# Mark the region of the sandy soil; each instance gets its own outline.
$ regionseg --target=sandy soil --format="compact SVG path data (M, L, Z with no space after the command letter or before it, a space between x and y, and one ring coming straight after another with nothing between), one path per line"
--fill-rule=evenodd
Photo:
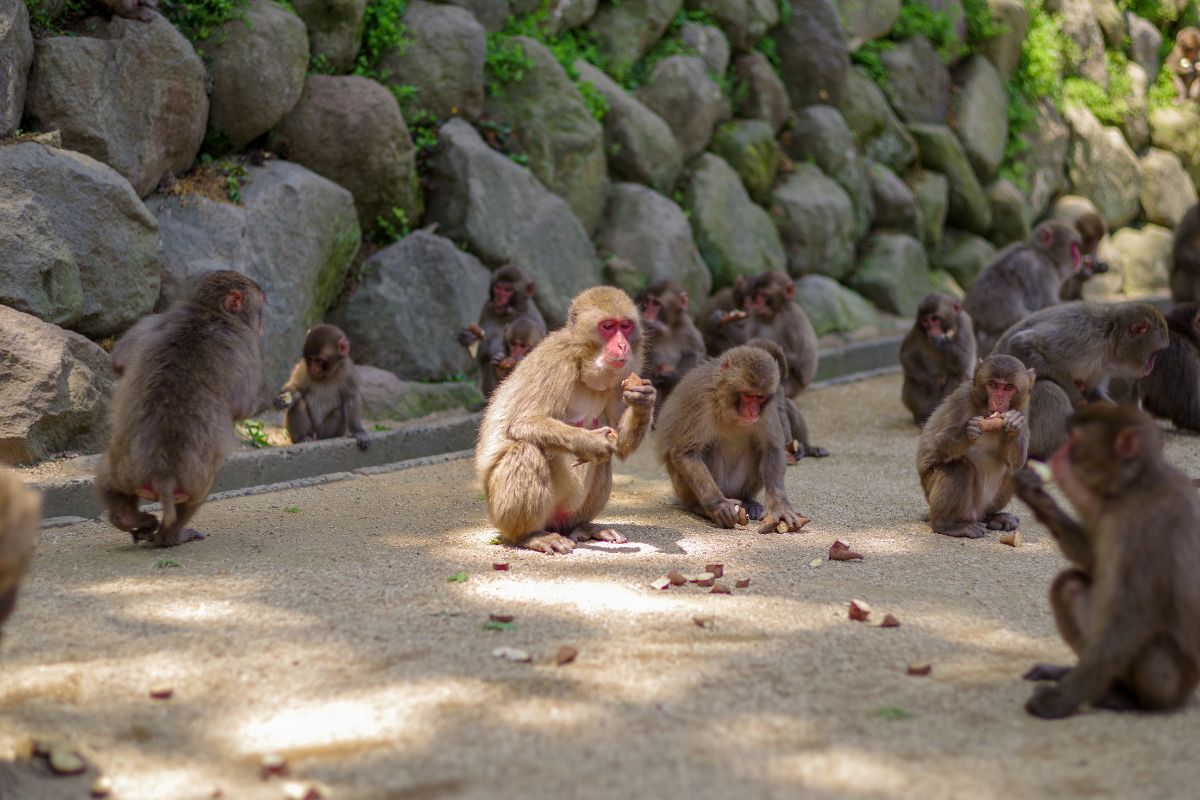
M114 780L118 798L162 798L282 798L281 784L257 776L262 753L283 752L295 776L322 780L337 798L392 800L519 797L868 798L1188 797L1200 782L1196 745L1200 705L1166 717L1091 712L1055 724L1033 720L1021 708L1032 687L1018 676L1034 660L1068 661L1049 616L1044 592L1063 562L1044 529L1026 525L1027 545L1014 550L991 538L967 543L936 537L920 521L924 506L912 464L916 435L899 403L899 377L889 376L802 395L816 439L835 455L789 469L789 494L814 520L802 535L720 531L673 506L668 483L645 449L622 467L605 520L627 533L630 545L585 547L556 558L495 547L469 460L310 488L211 503L197 519L210 538L166 553L140 549L100 522L46 531L25 593L0 650L0 759L13 759L32 737L71 741ZM691 587L658 592L647 584L670 569L699 571L708 562L723 562L729 578L750 577L751 587L726 597ZM24 765L0 764L0 798L51 798ZM856 596L901 619L902 628L884 629L846 620L846 602ZM1200 474L1198 440L1171 432L1168 454L1192 474ZM809 566L837 536L848 540L867 560ZM526 649L535 663L510 663L491 656L501 645ZM493 611L515 614L516 629L489 632L483 626ZM564 643L579 649L577 662L560 667L546 660ZM176 688L170 700L151 700L147 688L162 681ZM906 676L910 661L934 665L929 677ZM692 623L697 615L714 617L709 629ZM462 569L467 582L446 581Z

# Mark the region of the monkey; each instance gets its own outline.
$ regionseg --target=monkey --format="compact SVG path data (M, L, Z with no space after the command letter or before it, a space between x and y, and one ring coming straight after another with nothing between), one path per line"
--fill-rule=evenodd
M362 396L356 369L350 357L350 344L344 332L336 326L321 323L307 332L303 348L303 354L273 402L275 408L285 410L284 422L293 443L341 437L348 433L354 437L360 450L369 449L370 439L362 424Z
M1064 279L1060 287L1059 299L1063 301L1083 299L1083 286L1092 276L1109 272L1110 266L1098 258L1098 249L1100 242L1107 233L1106 225L1101 217L1093 212L1087 212L1080 215L1075 221L1075 226L1081 237L1080 248L1080 263L1078 268Z
M787 396L793 396L808 386L816 372L818 359L816 332L809 319L795 299L795 283L782 271L772 270L760 274L751 285L752 313L754 335L775 341L783 348L788 360L788 374L783 382Z
M204 536L186 525L205 501L224 460L234 445L233 421L250 416L257 409L262 367L260 342L265 294L256 282L237 272L222 270L208 273L199 279L186 297L163 315L154 332L132 351L113 400L112 431L109 445L97 468L95 488L113 526L132 534L134 542L148 541L158 547L176 546ZM138 508L140 499L162 501L162 521Z
M1050 589L1050 600L1059 633L1079 658L1074 667L1037 664L1024 675L1027 680L1053 681L1038 687L1025 706L1030 714L1045 719L1068 717L1084 704L1115 710L1164 711L1179 708L1191 698L1200 675L1200 586L1195 579L1200 566L1200 501L1191 480L1165 461L1161 431L1148 415L1134 407L1097 401L1071 416L1068 439L1051 457L1049 467L1055 483L1077 513L1078 521L1066 513L1046 490L1036 472L1026 466L1015 478L1017 495L1048 528L1072 566L1059 574Z
M1073 226L1053 219L1040 224L1035 228L1030 242L1013 244L1000 251L969 288L962 304L972 320L977 340L977 351L980 356L990 353L999 337L1012 325L1033 312L1058 303L1062 284L1081 264L1081 236Z
M99 1L115 15L144 22L150 22L158 10L158 0L101 0Z
M0 628L8 619L14 610L21 582L29 567L36 544L37 532L41 517L41 497L39 493L29 488L14 475L6 470L0 469Z
M781 377L780 387L776 394L776 404L784 434L786 463L790 466L798 463L804 456L819 458L830 456L829 450L823 447L812 445L809 440L809 434L806 421L795 401L785 395L783 389L783 382L787 375L788 367L785 353L778 344L768 339L757 337L746 343L750 346L756 347L769 353L775 361Z
M1156 354L1168 346L1167 322L1154 306L1142 302L1111 305L1076 301L1039 310L1010 328L998 342L994 352L1012 355L1036 371L1039 378L1031 398L1029 455L1044 460L1066 440L1068 418L1084 401L1112 400L1108 385L1112 378L1139 379L1148 375L1154 367Z
M780 413L776 407L781 389L780 372L772 355L759 347L737 346L698 365L681 380L663 406L656 443L658 459L665 466L677 497L686 509L705 515L720 528L733 528L744 510L746 519L761 520L759 532L773 532L779 523L796 532L810 520L795 511L787 498L785 483L785 436ZM765 487L766 507L755 497Z
M115 374L119 376L123 375L127 364L133 356L133 351L145 341L152 338L158 330L163 320L164 314L151 314L141 319L133 326L120 336L110 353L110 362Z
M971 379L962 382L931 414L920 436L917 455L917 469L929 507L929 523L936 534L975 539L983 537L987 530L1013 531L1019 527L1019 517L1003 510L1013 496L1012 476L1026 461L1029 438L1027 419L1031 392L1036 383L1037 374L1012 356L992 354L977 364ZM998 418L997 428L988 428L985 419Z
M1170 287L1172 300L1178 303L1191 302L1200 302L1200 202L1187 211L1175 230L1173 248L1173 259L1170 277Z
M750 317L750 301L749 290L751 279L740 275L731 286L720 289L713 294L702 308L697 318L708 355L715 356L732 347L744 344L753 336L753 326Z
M1172 78L1176 93L1175 103L1181 104L1187 101L1200 99L1200 81L1197 81L1197 56L1200 51L1200 29L1193 27L1185 27L1177 33L1174 46L1167 57L1165 66Z
M705 342L687 312L689 301L688 293L677 283L669 280L660 280L651 284L634 299L641 311L646 334L646 367L658 394L659 407L679 379L706 356Z
M497 381L502 381L510 374L512 370L544 336L544 333L532 319L521 317L505 326L504 335L504 351L493 358L493 366Z
M533 301L536 288L534 281L518 266L510 264L498 268L493 274L489 289L489 295L481 311L478 325L462 329L457 337L460 344L467 348L479 341L475 356L481 370L481 390L485 397L489 397L499 383L494 367L497 358L504 359L504 331L506 325L520 318L528 318L537 325L541 336L546 334L547 326L541 313Z
M593 287L577 295L570 305L565 326L549 334L514 369L493 394L482 419L474 457L490 518L502 543L552 555L570 553L576 543L592 539L620 543L628 540L616 531L597 528L592 522L606 504L611 490L613 454L625 459L641 444L653 421L656 389L639 378L644 347L640 315L630 296L613 287Z
M923 426L935 408L971 374L976 362L976 342L970 317L955 298L945 294L931 293L922 299L918 307L916 321L900 345L900 360L903 370L902 401L912 414L917 427Z
M1150 414L1171 420L1176 428L1200 431L1200 303L1187 303L1174 306L1165 315L1168 327L1168 347L1157 355L1153 370L1139 381L1138 387L1142 408Z

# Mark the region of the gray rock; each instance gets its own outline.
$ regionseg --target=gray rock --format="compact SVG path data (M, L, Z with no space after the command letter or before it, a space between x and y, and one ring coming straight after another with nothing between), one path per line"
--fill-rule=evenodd
M963 289L969 289L979 274L991 261L996 252L996 247L987 240L966 231L954 229L946 229L939 262L943 270L950 274Z
M805 275L796 282L795 298L811 322L818 336L834 333L847 333L878 323L878 314L865 298L824 275Z
M882 164L897 172L906 172L916 159L917 150L915 141L888 103L882 91L861 67L853 67L848 74L841 108L843 115L854 136L854 140L865 156Z
M1065 167L1071 136L1070 128L1051 100L1044 97L1035 103L1035 123L1020 135L1026 147L1024 153L1016 158L1016 165L1023 171L1031 213L1035 219L1041 216L1054 198L1067 189Z
M772 196L771 210L786 247L788 270L795 276L817 272L839 280L849 275L854 263L854 212L851 199L839 185L813 164L799 164L794 172L777 186Z
M391 372L370 366L356 365L362 393L365 418L375 420L384 419L402 421L423 417L437 412L460 409L477 410L483 405L484 399L474 382L457 381L442 383L427 383L404 381Z
M440 119L457 115L476 121L482 112L484 100L484 72L487 49L487 32L469 11L453 6L439 5L418 0L410 0L403 19L406 32L402 49L387 51L379 58L378 71L387 76L383 82L388 85L412 85L417 90L411 104L413 111L426 112Z
M366 0L296 0L292 3L307 30L311 56L319 60L333 73L337 74L349 72L353 67L359 51L362 37Z
M730 57L730 46L723 32L717 27L688 21L680 27L680 38L684 44L693 49L704 61L710 71L718 75L724 75L729 65Z
M945 294L957 299L961 300L965 298L965 290L960 286L955 278L947 271L936 270L931 273L931 279L934 292Z
M5 380L0 381L0 463L15 464L29 463L68 451L98 452L106 446L109 429L109 408L115 379L107 352L86 338L0 304L0 351L3 355Z
M871 185L847 124L837 109L826 105L815 104L803 107L797 112L796 121L787 143L788 154L795 160L812 160L828 177L832 178L843 188L853 204L854 218L853 238L856 242L867 232L874 214L874 204Z
M672 56L658 63L652 71L646 84L636 91L638 99L665 120L674 132L685 160L705 151L715 126L731 116L731 109L719 86L709 76L703 60L694 56Z
M216 269L234 269L254 279L264 288L267 298L264 319L264 373L259 396L265 401L284 383L302 348L306 330L321 321L342 290L360 241L360 231L351 192L293 162L270 160L259 166L249 166L241 188L242 205L186 194L154 195L147 203L159 220L165 259L161 305L172 303L183 296L195 279Z
M470 354L451 334L476 321L489 292L490 272L473 256L458 249L451 240L419 230L371 256L363 267L363 274L353 295L330 316L348 335L356 362L378 366L408 380L444 380L454 375L472 372L475 368ZM449 332L442 336L430 336L431 331Z
M416 227L423 212L423 195L417 179L414 147L396 101L387 89L375 81L363 77L314 75L309 77L300 100L270 135L270 148L284 158L300 164L350 190L353 195L361 228L365 230L375 229L381 217L398 227L403 223Z
M121 18L88 20L85 35L48 37L38 41L25 102L26 126L39 130L60 129L64 148L79 151L111 166L128 179L140 197L148 195L167 174L182 174L190 167L203 140L209 105L205 92L205 68L188 42L166 19L156 14L149 23Z
M959 89L954 97L952 108L960 139L978 177L985 181L994 176L1003 160L1008 136L1007 108L1008 104L1007 90L999 74L985 57L977 55L966 60L958 70Z
M682 4L682 0L623 0L619 3L606 3L600 6L586 27L595 37L598 50L607 61L608 72L621 82L626 78L637 61L642 58L663 35Z
M872 235L867 243L860 264L849 280L850 287L861 294L882 310L905 317L913 317L922 298L932 290L933 285L928 262L924 249L919 241L903 234L881 233Z
M927 38L921 36L914 36L900 42L883 53L881 59L887 72L887 77L883 89L891 105L906 123L942 124L946 121L950 106L951 84L949 71Z
M803 3L793 3L791 17L781 21L781 25L772 34L780 60L780 72L794 107L818 103L840 106L849 66L849 57L840 20L830 0L807 0Z
M1120 129L1126 140L1134 151L1140 151L1149 146L1151 139L1148 117L1149 110L1147 93L1149 89L1148 77L1139 65L1130 62L1125 68L1133 89L1124 97L1128 108L1120 123Z
M485 102L485 111L508 122L528 159L528 167L543 184L565 200L590 233L600 222L608 182L603 128L590 112L578 89L554 56L540 42L524 37L513 37L512 44L522 49L531 64L520 81L505 84L501 92L489 94Z
M17 128L21 120L25 99L28 74L34 55L34 44L29 25L29 16L25 3L20 0L0 0L0 137L6 136Z
M1073 132L1068 161L1068 175L1075 192L1092 199L1110 229L1131 223L1139 213L1140 180L1137 159L1118 129L1102 125L1091 112L1084 108L1072 106L1066 109L1065 113Z
M509 0L439 0L448 4L460 7L471 12L480 24L489 32L497 32L504 28L511 13L517 12ZM589 5L591 10L588 14L588 19L594 13L597 0L560 0L555 5L559 7L568 7L573 10L577 8L581 11ZM566 26L560 29L565 30Z
M950 202L948 212L948 222L984 236L990 230L992 221L988 200L971 167L961 144L950 129L940 125L915 124L908 127L917 142L923 165L946 175L950 189Z
M211 105L208 123L210 136L235 152L275 126L299 99L304 86L309 59L309 45L305 25L298 16L272 0L250 0L244 16L225 23L204 46L212 82Z
M1094 16L1101 29L1107 48L1118 51L1124 48L1129 32L1127 21L1114 0L1090 0Z
M495 266L511 262L527 270L537 283L539 307L551 327L562 325L571 298L600 281L600 265L586 230L564 200L549 191L528 171L486 145L469 123L453 118L442 125L439 135L439 151L430 164L434 187L427 199L426 221L439 222L439 234L463 243L486 263Z
M872 222L873 227L907 234L923 240L925 230L923 216L912 189L905 182L884 166L875 162L867 162L866 169L874 201L875 213Z
M743 120L732 120L719 127L713 139L711 149L727 161L738 173L752 199L757 203L763 204L768 201L780 165L782 153L770 125L762 120Z
M940 265L940 257L943 237L949 205L949 182L944 175L929 171L921 171L907 176L906 182L913 191L914 198L920 210L923 225L921 238L933 262Z
M1141 229L1122 228L1111 235L1110 243L1115 263L1120 265L1124 277L1123 292L1129 295L1140 295L1164 292L1168 288L1170 271L1173 258L1173 235L1171 231L1156 225L1150 224Z
M670 199L649 188L631 183L618 183L613 185L609 193L604 223L596 235L596 243L599 248L624 259L635 266L647 284L660 279L669 279L678 282L697 301L707 297L712 287L712 277L693 240L690 225L682 209Z
M1023 43L1029 27L1029 16L1023 0L988 0L988 6L1002 30L995 36L980 43L978 49L993 65L1004 79L1009 78L1019 66Z
M1104 34L1093 9L1092 0L1061 0L1059 19L1062 31L1078 47L1078 58L1066 60L1064 64L1069 73L1081 76L1107 89L1108 79L1106 63L1104 55L1105 47Z
M751 50L758 41L780 22L779 12L780 6L776 0L686 0L687 9L705 11L727 35L731 46L737 52L745 52Z
M900 0L835 0L850 51L856 50L866 41L883 38L891 31L899 16L901 4Z
M987 195L992 213L993 225L988 237L999 248L1012 242L1029 240L1032 230L1031 216L1026 199L1020 189L1008 179L998 179L987 188Z
M549 13L545 26L546 34L554 35L586 25L596 14L599 4L599 0L551 0L547 9Z
M157 223L126 180L109 167L85 155L32 143L0 146L0 268L0 303L96 338L117 334L151 311L159 294L160 259Z
M601 71L583 60L574 63L580 81L590 83L608 102L609 110L604 119L604 148L610 169L617 177L648 185L664 193L671 193L682 169L683 157L674 133L664 120Z
M1063 195L1055 199L1050 210L1049 216L1054 219L1060 220L1072 225L1076 224L1077 220L1082 216L1089 213L1100 215L1098 210L1089 198L1074 195Z
M1159 53L1162 41L1162 35L1152 23L1130 12L1126 16L1130 39L1130 56L1133 61L1142 67L1146 74L1153 76L1158 74L1160 63Z
M791 117L791 107L786 88L766 56L758 52L753 52L738 57L733 64L736 84L737 112L740 117L764 120L777 134Z
M685 208L689 210L694 239L713 277L714 289L730 285L739 276L756 274L769 269L784 269L787 261L780 235L767 212L752 202L736 172L719 156L706 152L696 162L691 179L685 191Z
M1163 150L1151 149L1139 161L1139 170L1141 178L1140 202L1146 218L1150 222L1170 228L1177 227L1183 216L1198 200L1195 186L1177 155Z
M1191 177L1194 184L1200 183L1200 111L1192 105L1155 108L1150 114L1150 122L1153 146L1171 152L1178 156Z

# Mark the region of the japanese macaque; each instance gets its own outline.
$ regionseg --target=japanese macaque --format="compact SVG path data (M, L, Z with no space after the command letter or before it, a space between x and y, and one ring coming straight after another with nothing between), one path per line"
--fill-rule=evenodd
M233 422L251 415L257 408L262 368L260 342L265 295L256 282L234 271L217 271L201 276L186 298L164 314L154 330L131 353L113 400L112 433L108 449L97 467L96 490L113 526L132 534L134 542L148 541L159 547L175 546L203 536L186 526L206 499L224 460L235 444ZM138 508L140 499L162 501L162 521Z
M1068 441L1050 458L1049 468L1058 487L1076 511L1078 521L1061 509L1033 469L1026 468L1015 476L1017 494L1049 529L1072 566L1058 575L1050 590L1051 607L1061 636L1079 658L1074 667L1038 664L1025 674L1026 679L1054 681L1038 687L1025 706L1031 714L1046 719L1067 717L1084 705L1117 710L1163 711L1179 708L1190 700L1200 676L1200 549L1200 501L1191 480L1165 462L1161 432L1149 416L1133 407L1101 402L1089 405L1071 418Z
M14 609L21 581L27 571L34 552L41 515L41 498L37 492L28 488L14 475L0 467L0 628L7 621Z
M783 380L785 392L789 398L808 386L817 370L818 358L816 333L805 312L795 300L795 283L784 273L773 269L760 275L753 282L750 292L754 335L776 341L787 355L788 374Z
M970 317L953 297L932 292L920 301L914 326L901 342L900 359L903 370L902 401L912 414L915 424L922 426L936 407L970 375L976 364L976 342Z
M661 280L650 284L637 298L646 335L646 367L650 380L658 392L660 406L678 380L706 356L705 341L687 313L689 298L681 286L673 281Z
M698 325L705 343L708 355L715 356L732 347L744 344L754 335L750 311L751 298L749 294L751 279L741 275L735 280L733 285L717 290L703 306L697 318Z
M1080 215L1075 221L1075 226L1081 237L1079 268L1070 274L1061 284L1059 295L1062 301L1082 299L1084 284L1095 275L1109 272L1110 266L1098 258L1098 248L1101 241L1108 231L1102 218L1094 212L1087 212Z
M784 394L783 381L787 375L788 367L785 353L781 347L771 340L759 337L750 340L747 345L764 350L770 354L775 361L781 377L780 386L776 394L776 408L779 414L786 445L786 462L789 466L797 464L804 457L826 457L830 454L826 448L810 444L806 421L794 400Z
M1174 306L1166 315L1169 342L1166 349L1157 354L1153 370L1137 384L1143 409L1155 416L1170 419L1176 428L1200 431L1200 304L1188 303Z
M547 330L545 322L533 299L536 289L535 283L522 269L514 265L506 265L494 271L489 290L489 296L482 309L478 324L463 329L458 335L458 341L466 348L478 343L475 357L481 369L481 388L485 397L491 394L499 383L499 378L495 372L495 364L505 357L504 336L506 326L520 318L530 319L537 327L540 335L544 336Z
M1031 398L1029 455L1043 460L1060 447L1067 437L1067 420L1084 401L1111 400L1107 385L1112 378L1138 379L1149 375L1154 366L1157 353L1168 346L1167 321L1154 306L1142 303L1111 305L1081 302L1071 302L1036 312L1011 328L998 342L995 352L1014 356L1036 371L1038 379Z
M153 314L142 318L134 325L120 336L110 353L110 362L115 374L119 376L123 375L127 364L134 356L135 350L156 334L164 319L164 314Z
M309 330L305 339L302 358L296 364L289 378L273 401L276 409L285 409L284 423L293 444L352 435L361 450L367 450L371 442L362 424L362 396L356 369L350 357L350 343L340 327L322 323Z
M1196 204L1187 211L1175 230L1173 249L1173 260L1170 277L1170 287L1172 299L1176 302L1200 302L1200 204Z
M1200 99L1200 81L1197 81L1197 56L1200 51L1200 30L1194 27L1185 27L1177 33L1174 46L1165 60L1165 68L1171 74L1176 92L1175 103Z
M652 424L656 390L636 375L642 364L642 328L637 308L625 293L612 287L596 287L580 293L571 304L565 326L544 338L495 391L482 419L476 450L476 463L490 517L503 543L549 554L569 554L576 543L590 539L612 542L626 542L623 535L591 524L607 502L611 490L612 456L628 457L641 443Z
M684 507L707 517L720 527L729 528L749 520L762 520L759 531L767 534L782 528L795 532L810 520L794 511L785 492L785 437L781 415L776 407L780 389L780 372L772 355L759 347L738 346L697 366L682 379L664 405L658 425L657 454L667 471L675 492ZM766 508L755 498L764 486L766 493Z
M1041 223L1035 228L1030 242L1012 244L999 252L971 286L961 304L971 318L977 340L977 350L980 356L988 354L1004 331L1031 313L1060 302L1060 291L1065 280L1081 266L1081 236L1074 226L1052 220Z
M544 338L545 332L533 319L521 317L505 326L503 353L495 356L493 365L497 381L503 381L521 360Z
M115 15L144 22L148 22L153 19L158 8L158 0L101 0L99 1Z

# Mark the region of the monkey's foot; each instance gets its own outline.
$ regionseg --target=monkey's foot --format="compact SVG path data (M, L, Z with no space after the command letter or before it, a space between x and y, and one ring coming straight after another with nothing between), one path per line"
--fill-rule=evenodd
M557 533L546 532L532 535L522 543L521 547L549 555L564 554L570 554L573 550L575 543L572 539Z
M1060 719L1072 715L1077 710L1078 706L1056 686L1042 685L1037 687L1025 706L1028 713L1043 719Z
M830 452L827 448L811 445L805 445L803 448L803 454L805 457L820 458L824 458L829 456Z
M759 520L763 518L765 510L762 504L754 500L745 500L740 503L745 510L749 519L754 520Z
M984 537L986 534L987 528L984 523L964 520L952 524L937 526L933 526L934 532L940 534L954 537L976 539Z
M1114 711L1139 711L1141 707L1135 694L1123 685L1117 684L1112 687L1108 694L1096 702L1091 704L1094 707Z
M110 522L118 529L132 534L136 542L140 535L151 534L157 529L159 521L154 515L147 512L139 511L134 515L110 514Z
M997 530L1006 532L1016 530L1019 525L1019 517L1013 514L1004 512L999 512L990 516L986 521L987 528L991 530Z
M575 543L592 540L614 543L627 543L628 539L623 535L612 529L600 529L590 523L583 523L575 528L568 536Z
M175 547L190 541L204 539L205 535L194 529L188 528L183 528L173 533L155 537L155 545L159 547Z
M1057 682L1061 680L1070 672L1071 668L1067 666L1039 663L1032 666L1027 672L1023 674L1022 679L1029 681L1048 681Z

